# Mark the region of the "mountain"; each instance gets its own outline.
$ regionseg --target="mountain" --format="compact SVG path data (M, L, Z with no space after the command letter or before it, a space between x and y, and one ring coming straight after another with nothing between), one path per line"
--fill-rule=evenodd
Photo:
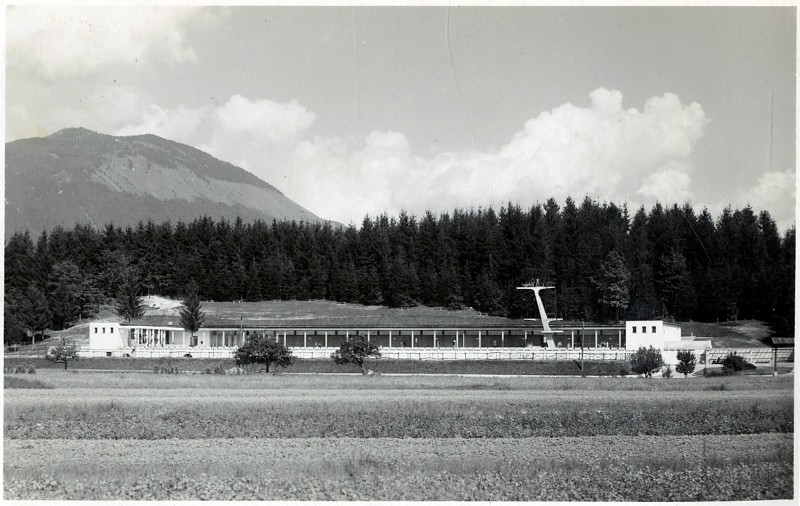
M109 222L119 225L132 225L150 219L157 223L168 220L189 222L204 215L232 220L239 216L246 221L293 220L311 222L325 221L288 198L275 188L247 171L211 156L195 148L153 135L121 137L101 134L81 128L69 128L43 138L22 139L5 144L5 240L16 231L29 230L34 239L43 230L50 230L58 224L71 229L77 221L99 227Z

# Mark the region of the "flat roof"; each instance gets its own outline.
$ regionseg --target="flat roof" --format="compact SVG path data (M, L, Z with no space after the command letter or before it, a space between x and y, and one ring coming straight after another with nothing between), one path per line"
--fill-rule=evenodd
M504 324L493 322L482 325L472 322L462 325L455 325L451 322L443 323L425 323L405 322L393 324L387 324L386 320L378 321L371 321L367 318L358 318L344 319L340 322L332 322L333 319L314 318L302 319L279 319L267 320L261 319L243 320L207 316L200 330L232 329L236 330L240 328L251 329L310 329L323 330L328 329L337 330L358 329L381 330L406 329L410 330L423 329L476 329L499 330L504 329L535 330L541 330L540 326L532 325L524 320L510 321ZM157 327L181 329L180 317L171 315L149 315L129 322L120 322L119 325L124 328L135 327ZM584 327L587 332L598 330L606 330L625 331L625 326L588 325ZM581 331L581 325L567 325L551 325L555 331Z

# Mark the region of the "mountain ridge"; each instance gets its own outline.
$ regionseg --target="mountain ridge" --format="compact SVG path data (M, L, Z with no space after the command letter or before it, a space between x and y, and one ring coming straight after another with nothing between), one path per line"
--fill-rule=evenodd
M272 185L249 172L191 146L150 134L114 136L77 127L62 129L46 137L21 139L6 143L5 238L27 229L33 236L59 225L71 228L76 223L86 223L97 228L109 222L119 225L134 225L140 221L190 221L201 216L234 220L237 216L246 221L291 220L313 222L327 222L290 199Z

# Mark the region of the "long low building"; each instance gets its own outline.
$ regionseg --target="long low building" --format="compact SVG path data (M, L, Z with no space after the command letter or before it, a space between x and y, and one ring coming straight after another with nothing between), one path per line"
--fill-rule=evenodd
M180 356L224 358L232 357L238 347L253 335L266 335L277 340L293 350L295 356L309 358L326 358L346 340L361 338L380 346L383 356L395 358L446 359L535 357L543 351L570 356L582 347L596 355L624 358L641 346L651 346L664 350L668 343L681 342L681 328L662 321L630 321L618 326L565 326L555 327L551 346L546 342L543 331L524 322L502 326L429 327L309 326L271 326L268 321L252 322L225 320L210 321L193 335L182 328L176 316L149 316L127 323L104 321L93 322L89 327L89 347L80 351L83 356L137 357Z

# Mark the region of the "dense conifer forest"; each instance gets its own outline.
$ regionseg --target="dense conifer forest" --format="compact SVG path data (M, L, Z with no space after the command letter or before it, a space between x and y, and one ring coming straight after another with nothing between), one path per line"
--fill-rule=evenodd
M25 331L63 328L93 312L98 304L133 293L180 297L193 279L203 300L323 299L403 307L419 304L456 308L468 306L485 313L514 317L538 317L533 300L515 287L536 280L556 286L545 303L566 320L608 321L637 318L668 318L713 321L758 318L772 323L778 333L793 333L795 227L781 235L768 212L727 208L715 220L706 209L696 214L690 205L639 209L631 218L626 207L586 199L579 204L568 198L562 207L552 199L525 209L511 203L499 209L456 210L451 213L366 217L359 228L316 223L217 221L204 217L189 223L144 223L124 228L108 224L99 230L80 224L69 230L58 227L34 239L27 232L15 234L5 246L5 341L24 339Z

